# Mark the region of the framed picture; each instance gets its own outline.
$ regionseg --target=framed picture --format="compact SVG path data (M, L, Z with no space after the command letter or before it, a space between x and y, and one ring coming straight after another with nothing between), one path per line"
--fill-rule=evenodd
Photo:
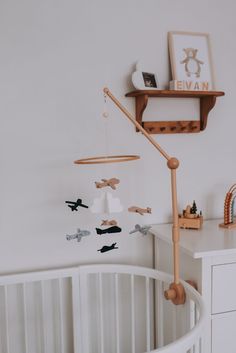
M156 77L155 79L155 74L152 73L142 72L143 79L145 87L150 88L157 88Z
M140 70L140 68L137 64L136 69L136 70L132 75L132 82L135 88L139 90L153 90L158 89L158 82L157 77L155 73L148 72L146 71Z
M172 75L174 84L178 86L176 89L191 90L214 90L214 82L212 60L210 46L209 35L205 33L197 33L174 31L168 33L168 39L170 58Z

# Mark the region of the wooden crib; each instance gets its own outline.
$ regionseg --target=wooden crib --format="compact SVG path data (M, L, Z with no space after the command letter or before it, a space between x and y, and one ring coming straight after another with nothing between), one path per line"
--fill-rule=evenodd
M0 353L127 353L161 352L166 353L198 353L203 352L202 332L204 323L205 311L201 296L190 286L183 281L187 297L185 305L176 306L164 299L163 292L173 280L172 276L149 268L121 265L105 265L93 265L8 275L0 277Z

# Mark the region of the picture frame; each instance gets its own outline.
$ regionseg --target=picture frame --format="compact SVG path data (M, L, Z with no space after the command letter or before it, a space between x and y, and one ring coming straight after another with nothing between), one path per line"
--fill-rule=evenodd
M158 88L158 82L156 74L150 72L138 70L132 73L132 82L134 86L137 90L157 90Z
M172 77L173 80L170 85L173 89L192 90L198 90L205 91L214 90L215 88L214 76L209 34L207 33L176 31L170 31L168 34L168 42L170 58Z
M148 88L157 88L157 84L155 76L155 74L146 72L142 72L143 79L145 87Z

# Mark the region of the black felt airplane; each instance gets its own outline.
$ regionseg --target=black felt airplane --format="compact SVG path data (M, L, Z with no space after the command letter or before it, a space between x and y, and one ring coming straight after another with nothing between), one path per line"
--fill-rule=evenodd
M65 203L67 203L69 208L71 208L71 211L78 211L78 207L88 208L88 206L83 204L82 201L82 199L77 199L77 201L76 202L70 201L65 201Z
M109 233L107 234L112 233L118 233L122 231L123 230L119 227L117 226L113 226L105 229L96 228L97 235L98 234L104 234Z
M102 253L107 252L114 249L118 249L118 247L116 247L116 244L118 243L113 243L112 245L108 246L106 245L101 248L102 249L96 250Z

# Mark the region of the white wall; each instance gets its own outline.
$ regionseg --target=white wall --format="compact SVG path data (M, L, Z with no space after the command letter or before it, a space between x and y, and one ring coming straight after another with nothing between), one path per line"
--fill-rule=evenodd
M1 272L88 262L118 262L151 265L151 240L140 236L129 236L128 231L137 223L159 223L170 221L170 200L169 173L164 160L142 136L138 134L110 102L109 137L109 152L114 154L135 153L142 156L141 161L109 166L87 166L79 167L72 164L76 158L106 154L105 127L101 115L103 104L102 89L106 84L130 111L134 113L134 101L123 96L132 89L130 75L138 58L157 73L161 87L165 87L170 79L167 45L167 31L172 30L210 32L212 47L217 89L226 91L226 97L218 99L215 109L210 113L207 130L199 134L155 135L156 139L169 154L177 156L181 162L178 174L179 209L194 199L206 218L222 217L225 192L236 179L235 150L235 66L236 44L234 36L236 28L235 15L236 6L234 0L201 0L197 2L186 0L151 0L147 1L135 0L66 1L60 0L1 0L0 5L0 114L1 118L0 135L0 159L1 167L0 212L1 242L0 252ZM89 205L99 192L94 186L94 181L116 175L122 180L118 193L126 209L133 204L153 207L153 216L141 217L126 212L117 217L125 231L122 235L102 237L95 235L94 228L103 216L93 216L85 209L73 215L63 202L67 199L75 199L80 195ZM145 114L146 119L162 118L190 119L199 114L196 101L152 100ZM65 233L73 234L77 227L89 228L94 234L80 243L65 241ZM117 241L119 249L103 255L96 251L102 246Z

